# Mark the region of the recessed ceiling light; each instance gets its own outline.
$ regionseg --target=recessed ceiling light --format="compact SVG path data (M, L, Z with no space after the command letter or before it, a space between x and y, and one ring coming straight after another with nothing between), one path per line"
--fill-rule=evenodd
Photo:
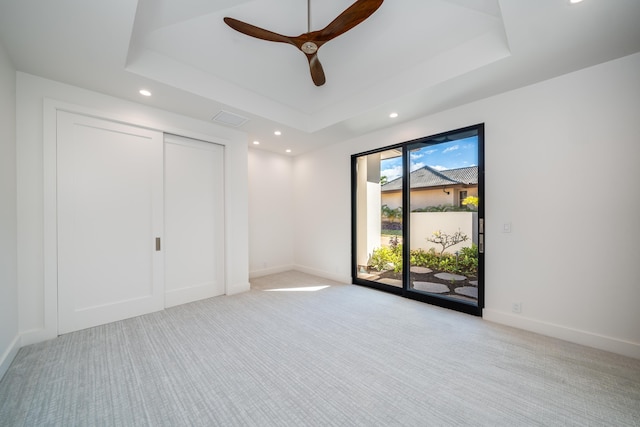
M274 133L274 135L278 136L282 135L282 132L278 130L277 129Z
M570 4L576 4L581 2L584 0L569 0Z
M152 95L150 91L145 89L142 89L138 92L142 95L148 97Z
M398 113L394 112L393 112L389 114L389 117L392 118L396 118L398 117Z
M253 141L254 146L255 145L259 145L260 143L260 142L256 140L257 141Z
M291 149L287 149L286 152L286 153L290 153L293 151Z

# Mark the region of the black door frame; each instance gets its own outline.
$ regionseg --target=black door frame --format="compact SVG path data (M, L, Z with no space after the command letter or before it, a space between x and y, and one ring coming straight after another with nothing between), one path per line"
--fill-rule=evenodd
M352 283L380 290L415 300L481 317L485 299L484 284L485 220L484 139L484 123L470 126L416 139L357 154L351 155L351 167L352 243L351 247L352 261ZM403 186L402 195L403 217L403 242L409 242L410 230L410 213L409 205L410 173L410 159L409 148L413 145L432 142L436 144L438 139L443 139L450 135L477 130L478 144L478 194L479 198L478 213L478 230L479 234L478 251L478 296L477 305L459 299L437 296L409 289L410 277L410 248L408 244L403 244L403 283L401 288L382 283L359 278L357 268L357 169L356 164L359 157L365 156L393 149L402 149L403 157Z

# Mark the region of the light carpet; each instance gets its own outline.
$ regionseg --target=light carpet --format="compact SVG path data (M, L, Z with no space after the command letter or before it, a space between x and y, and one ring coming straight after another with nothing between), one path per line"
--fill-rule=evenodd
M253 291L234 296L213 298L151 314L61 336L56 339L22 348L0 384L0 426L333 426L584 426L589 425L640 426L640 361L487 322L477 318L357 286L340 284L294 271L252 280Z

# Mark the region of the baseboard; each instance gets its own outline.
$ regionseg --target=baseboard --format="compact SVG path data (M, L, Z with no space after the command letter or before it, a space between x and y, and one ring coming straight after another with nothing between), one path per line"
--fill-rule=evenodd
M338 282L348 284L352 283L352 280L350 276L342 276L334 274L329 273L324 271L296 264L293 267L294 270L324 278Z
M242 283L235 283L229 286L227 286L227 291L226 289L225 295L229 296L238 294L249 291L250 289L250 283L248 282L244 282Z
M7 349L2 355L2 357L0 360L0 380L1 380L11 364L18 352L21 347L21 339L20 335L17 335Z
M483 319L493 322L529 331L575 343L607 351L629 357L640 359L640 344L622 340L564 326L541 321L509 313L488 309L483 309Z
M57 337L57 332L53 330L43 329L33 329L21 333L21 346L25 346L53 339Z
M294 265L284 265L280 266L269 268L259 270L249 271L249 278L251 279L284 272L294 269Z

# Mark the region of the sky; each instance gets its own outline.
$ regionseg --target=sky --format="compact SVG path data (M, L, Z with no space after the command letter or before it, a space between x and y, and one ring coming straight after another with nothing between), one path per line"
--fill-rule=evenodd
M411 171L419 169L425 166L429 166L436 170L446 170L474 166L478 166L478 155L477 136L467 138L433 145L427 145L418 150L411 151ZM381 161L381 176L386 176L388 182L402 176L402 156Z

